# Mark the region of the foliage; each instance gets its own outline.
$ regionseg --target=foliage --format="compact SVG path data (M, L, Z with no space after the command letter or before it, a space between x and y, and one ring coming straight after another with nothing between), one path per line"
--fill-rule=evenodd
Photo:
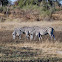
M28 5L39 5L40 3L39 2L43 1L41 0L18 0L14 3L17 4L21 7Z
M2 6L7 5L9 2L9 0L0 0L1 3L2 1Z
M54 3L54 2L50 0L48 0L48 2L45 0L17 0L15 3L15 5L20 7L21 8L25 10L29 10L29 9L33 10L31 9L35 10L34 9L39 11L37 12L41 12L38 14L42 14L43 16L47 16L47 15L51 17L51 16L55 9L54 6L55 8ZM42 4L42 5L41 6L41 4Z

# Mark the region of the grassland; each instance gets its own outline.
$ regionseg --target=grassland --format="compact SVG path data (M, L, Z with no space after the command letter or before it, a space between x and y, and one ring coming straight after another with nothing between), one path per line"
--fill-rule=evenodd
M62 62L62 21L55 21L52 22L50 21L51 22L47 21L31 22L21 22L17 20L14 22L15 21L10 22L12 21L1 23L0 24L0 62L6 62L4 61L9 62ZM41 37L44 38L40 41L36 40L37 41L32 40L34 41L30 41L24 38L26 37L23 35L22 36L22 40L19 40L17 37L14 41L12 38L12 33L14 29L15 28L19 27L23 27L24 26L39 26L43 27L47 26L45 27L49 26L53 27L55 30L55 34L54 32L56 39L55 41L50 39L49 35Z

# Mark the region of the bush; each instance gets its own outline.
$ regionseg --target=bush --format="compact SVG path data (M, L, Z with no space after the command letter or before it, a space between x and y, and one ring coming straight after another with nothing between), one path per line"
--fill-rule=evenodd
M21 8L27 5L39 5L40 4L42 0L38 1L40 0L17 0L15 3L15 5L17 5L21 7Z
M0 14L3 10L3 7L0 7Z

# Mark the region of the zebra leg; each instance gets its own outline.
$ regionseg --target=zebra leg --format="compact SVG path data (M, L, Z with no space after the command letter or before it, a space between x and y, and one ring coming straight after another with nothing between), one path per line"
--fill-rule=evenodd
M41 36L40 31L38 35L39 41L41 40Z
M33 38L33 34L30 34L30 42Z
M50 35L52 41L52 34L51 33L47 33Z
M51 41L52 39L52 34L51 36Z
M54 39L55 40L56 40L54 34L52 34L52 36Z
M13 35L13 39L17 38L15 37L17 36Z
M28 38L29 40L29 37L28 32L25 32L27 40Z
M29 39L29 35L26 35L26 38Z
M42 35L40 36L41 38L42 40Z
M51 35L51 40L53 36L54 40L55 40L55 37L52 30Z
M52 27L51 36L52 37L53 37L55 41L55 35L54 37L53 31L54 29Z
M39 38L39 42L41 40L40 36Z
M19 39L21 39L21 35L19 35Z

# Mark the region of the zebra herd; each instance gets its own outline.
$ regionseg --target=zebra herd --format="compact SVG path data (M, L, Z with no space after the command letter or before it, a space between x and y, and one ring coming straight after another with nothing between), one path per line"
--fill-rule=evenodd
M52 37L55 41L55 37L53 33L54 31L55 30L51 27L43 27L36 26L32 27L27 27L15 28L12 34L14 40L15 39L17 35L19 38L20 39L21 39L21 35L24 34L25 34L26 38L29 39L30 39L30 41L34 39L35 40L38 36L39 42L41 40L43 35L45 35L49 34L52 40Z

